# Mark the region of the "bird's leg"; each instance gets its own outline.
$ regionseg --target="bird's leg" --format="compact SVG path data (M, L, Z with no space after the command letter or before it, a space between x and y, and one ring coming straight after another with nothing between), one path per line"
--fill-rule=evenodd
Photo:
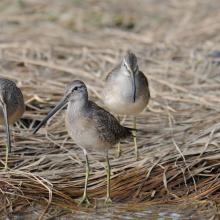
M6 144L6 156L5 167L3 171L6 172L7 172L8 168L7 163L8 165L8 158L9 150L7 142Z
M11 153L11 148L10 133L8 119L7 105L5 104L2 105L1 103L2 108L4 115L5 122L6 128L7 137L6 148L6 159L4 171L6 172L8 168L7 163L8 165L8 155L10 151Z
M138 150L137 143L136 134L136 130L134 131L133 132L134 137L135 135L134 139L135 151L136 158L138 161ZM133 128L136 129L136 117L134 117L134 123Z
M121 156L121 145L119 141L118 146L118 150L117 154L118 158ZM120 125L120 118L118 114L117 119Z
M86 176L85 185L83 197L80 201L78 205L81 205L84 201L87 202L88 206L90 203L87 196L87 188L88 180L90 169L88 159L87 153L85 156L86 158Z
M105 203L113 203L110 197L110 170L111 170L108 157L108 152L106 156L107 165L106 169L107 177L107 195L105 201Z

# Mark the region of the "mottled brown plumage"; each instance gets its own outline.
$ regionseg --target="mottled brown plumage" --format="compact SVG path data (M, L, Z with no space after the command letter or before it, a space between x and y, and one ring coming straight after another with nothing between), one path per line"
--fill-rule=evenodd
M68 132L75 142L79 146L83 149L86 157L86 169L87 173L86 180L85 189L83 198L81 202L86 201L88 202L87 195L87 185L89 168L87 154L87 150L94 149L103 152L106 157L107 161L107 166L108 186L106 202L111 202L109 193L109 184L110 166L108 160L108 150L122 140L128 137L133 137L131 130L134 129L127 128L120 125L116 118L104 109L100 107L94 103L88 100L88 94L87 89L84 83L78 80L77 80L67 84L64 97L61 101L48 115L38 126L35 130L34 133L57 111L66 103L69 102L66 115L65 124Z
M150 95L148 81L145 75L139 70L136 56L132 53L128 53L124 58L121 66L111 71L107 76L105 85L102 91L102 97L103 101L110 111L114 112L118 115L133 115L134 117L142 111L147 105L150 99ZM135 144L135 152L137 158L138 156L137 145ZM120 145L119 143L118 152L119 157L121 152ZM134 118L134 127L136 127L136 118ZM135 138L135 143L136 143L136 136Z
M9 125L13 125L23 114L25 110L25 106L22 93L15 83L9 80L4 78L0 78L0 106L1 104L0 113L0 125L6 125L7 136L8 142L7 140L6 151L6 157L5 170L7 170L8 152L9 151L10 152L11 150L10 135L9 129Z

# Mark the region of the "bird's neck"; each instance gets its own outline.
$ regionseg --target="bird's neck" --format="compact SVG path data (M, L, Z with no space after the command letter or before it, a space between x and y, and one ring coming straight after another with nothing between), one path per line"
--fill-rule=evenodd
M126 80L130 80L131 77L129 72L126 70L124 66L121 66L116 75L117 78L123 78L124 80L128 79ZM136 75L135 73L135 78L138 78L139 77L139 73L137 73Z
M130 93L131 93L132 89L132 82L130 74L129 76L123 72L123 69L120 70L120 72L119 70L115 79L115 83L116 83L121 86L118 87L118 89L124 92L126 92L126 91ZM135 80L136 90L140 89L139 88L139 73L135 75Z
M70 101L68 105L67 111L71 111L71 113L75 114L79 114L83 113L86 108L87 108L88 104L88 100L86 99L80 99L82 100L78 100Z

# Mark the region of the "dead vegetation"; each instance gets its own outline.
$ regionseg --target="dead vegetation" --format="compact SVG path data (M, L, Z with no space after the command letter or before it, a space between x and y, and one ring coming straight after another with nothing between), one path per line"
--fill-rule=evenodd
M119 1L66 1L20 0L14 1L2 0L0 4L0 76L15 81L24 94L27 109L21 120L13 127L12 138L13 151L9 156L9 173L0 172L0 192L2 196L0 211L0 218L12 217L28 211L38 218L51 219L57 216L78 215L103 206L98 201L106 195L106 163L102 155L91 151L89 158L91 170L88 189L88 195L92 203L91 207L78 207L75 199L82 196L85 178L85 162L83 152L68 135L64 125L65 109L56 114L36 135L32 135L33 129L57 103L63 95L65 84L77 78L85 82L90 94L90 99L103 106L100 100L100 94L106 76L110 70L117 66L128 51L134 52L138 58L139 66L148 78L152 97L148 109L137 117L138 139L140 158L136 162L133 153L133 141L127 141L122 144L123 155L121 159L116 158L116 148L110 150L111 178L111 196L116 204L120 202L125 204L120 209L130 210L135 207L166 204L178 202L186 207L196 203L196 211L201 215L208 211L212 211L212 216L218 213L220 198L220 132L220 70L219 66L220 56L220 2L214 0L210 1L162 1L126 0ZM1 140L0 164L3 169L5 157L5 133L2 127ZM132 118L127 117L124 124L132 127Z

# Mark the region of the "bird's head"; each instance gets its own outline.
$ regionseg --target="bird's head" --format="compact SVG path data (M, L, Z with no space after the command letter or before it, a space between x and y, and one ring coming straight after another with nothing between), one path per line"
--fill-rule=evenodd
M132 88L132 98L133 104L135 101L136 88L135 83L135 77L139 72L138 64L136 56L132 53L128 53L124 58L121 67L122 74L123 74L131 78Z

